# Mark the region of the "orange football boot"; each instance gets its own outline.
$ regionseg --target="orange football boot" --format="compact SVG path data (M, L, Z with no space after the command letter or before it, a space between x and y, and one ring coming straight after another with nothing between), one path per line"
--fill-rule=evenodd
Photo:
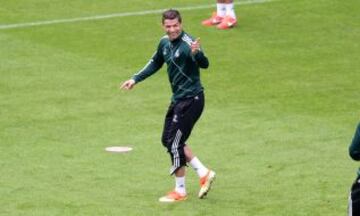
M210 26L217 25L221 23L223 19L223 17L218 16L216 12L213 12L211 18L207 19L203 21L202 20L202 25L206 26Z
M237 25L237 19L233 18L229 16L226 16L222 21L221 23L217 25L217 28L222 30L226 30L232 28Z
M161 197L159 200L160 202L164 202L169 203L174 202L183 201L187 199L187 195L185 194L183 195L179 193L174 190L174 191L169 192L166 196Z
M209 170L206 176L200 178L200 190L198 196L201 199L205 197L210 190L211 188L212 183L214 182L216 173L214 171L210 170Z

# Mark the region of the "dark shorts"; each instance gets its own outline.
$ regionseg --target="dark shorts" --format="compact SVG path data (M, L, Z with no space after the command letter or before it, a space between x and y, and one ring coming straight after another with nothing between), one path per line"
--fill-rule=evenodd
M196 96L179 101L175 103L171 103L166 114L163 132L162 135L162 142L165 148L166 147L171 158L172 166L169 172L172 174L179 168L186 165L186 160L184 150L185 143L190 135L193 128L196 122L201 115L204 107L204 96L203 91Z
M360 177L357 177L352 186L349 198L348 215L351 216L360 216Z

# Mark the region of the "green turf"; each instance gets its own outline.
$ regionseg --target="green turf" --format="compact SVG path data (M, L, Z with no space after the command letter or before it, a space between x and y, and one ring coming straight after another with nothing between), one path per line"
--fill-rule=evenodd
M202 27L199 23L210 14L211 8L183 12L185 30L201 39L202 44L210 60L210 68L201 74L206 91L206 108L189 141L190 146L203 162L217 172L218 177L208 198L204 200L197 199L198 179L190 168L187 179L188 201L168 206L157 202L158 197L173 187L174 181L168 176L169 158L160 142L163 119L171 95L164 68L130 92L119 91L119 84L141 68L152 54L162 33L159 14L0 30L0 215L32 215L37 216L62 215L190 215L289 216L337 216L346 214L347 196L358 165L349 158L347 150L359 118L360 96L359 86L360 74L360 3L356 0L279 0L266 3L235 6L240 25L231 32ZM116 13L208 4L214 4L212 0L195 0L182 2L173 0L91 1L78 0L67 3L59 0L2 1L0 8L0 25ZM104 148L113 145L131 145L134 149L132 153L122 155L105 153Z

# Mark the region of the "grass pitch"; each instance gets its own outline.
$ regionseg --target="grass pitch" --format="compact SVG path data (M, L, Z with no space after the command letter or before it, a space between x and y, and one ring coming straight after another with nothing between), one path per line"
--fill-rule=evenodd
M0 165L1 169L0 188L0 215L62 215L192 215L287 216L336 216L345 214L349 189L358 165L350 160L347 150L359 118L360 43L359 0L280 0L259 4L236 5L239 26L231 31L220 31L200 26L201 20L209 16L212 9L182 11L185 31L199 38L210 61L210 69L202 71L202 78L206 91L206 108L189 141L190 146L203 162L217 172L218 178L206 200L197 200L198 180L192 170L188 169L187 184L190 199L185 202L171 205L158 203L158 198L173 187L174 180L168 176L169 158L159 141L170 94L165 68L129 92L118 91L119 84L143 67L152 54L161 36L160 14L154 14L0 30ZM193 0L182 3L173 0L91 1L78 0L74 1L22 0L1 2L0 25L128 12L213 4L212 0ZM129 145L135 149L129 154L118 155L105 152L103 148L115 145Z

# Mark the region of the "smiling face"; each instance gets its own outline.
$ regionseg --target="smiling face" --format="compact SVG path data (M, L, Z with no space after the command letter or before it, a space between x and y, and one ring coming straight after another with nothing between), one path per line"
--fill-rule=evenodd
M168 36L170 41L172 41L179 37L182 31L182 25L178 18L173 18L175 19L165 19L163 22L163 26L164 30Z

